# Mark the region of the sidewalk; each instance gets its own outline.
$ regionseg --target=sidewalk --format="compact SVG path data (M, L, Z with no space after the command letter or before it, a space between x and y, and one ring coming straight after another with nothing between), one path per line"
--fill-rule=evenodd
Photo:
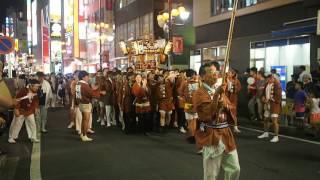
M314 141L320 142L320 138L319 137L317 138L313 136L311 129L297 129L296 127L290 126L285 126L282 120L280 123L280 134L293 137ZM239 126L243 126L245 127L252 128L260 130L263 130L263 122L261 121L252 121L245 117L239 117ZM270 125L270 132L272 132L272 125Z

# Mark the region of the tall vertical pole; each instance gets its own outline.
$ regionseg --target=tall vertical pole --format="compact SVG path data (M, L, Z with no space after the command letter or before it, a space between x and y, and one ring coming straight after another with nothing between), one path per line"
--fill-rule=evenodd
M232 42L234 27L235 20L237 8L238 2L238 0L235 0L234 3L231 17L230 22L230 24L228 38L226 52L224 60L224 67L222 77L223 75L223 81L221 82L224 82L226 78L226 74L227 66L229 66L230 54L230 53Z
M168 0L168 6L169 20L168 24L169 22L168 38L168 42L171 41L172 37L171 39L172 33L172 20L171 16L172 6L172 0ZM171 49L168 55L167 68L169 70L173 69L172 68L172 64L171 66L172 60L172 51Z
M100 26L99 31L99 45L100 51L99 49L100 61L100 70L102 70L102 55L103 57L102 52L102 36L101 38L102 34L102 29L101 25L102 19L102 3L101 1L103 0L99 0L99 28Z

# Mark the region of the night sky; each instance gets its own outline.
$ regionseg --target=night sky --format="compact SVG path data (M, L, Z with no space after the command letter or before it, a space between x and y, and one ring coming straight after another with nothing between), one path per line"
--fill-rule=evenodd
M6 13L6 9L11 6L15 8L17 8L17 10L22 10L22 9L24 6L26 0L0 0L1 5L0 6L0 24L4 24L3 23L5 20Z

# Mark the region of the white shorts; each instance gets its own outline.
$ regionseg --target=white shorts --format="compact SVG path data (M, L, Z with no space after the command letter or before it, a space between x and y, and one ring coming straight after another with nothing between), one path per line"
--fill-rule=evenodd
M185 112L185 116L186 120L198 119L196 118L198 118L198 114L196 113L189 113Z
M159 113L166 114L166 113L171 114L172 114L172 111L169 111L159 110Z
M90 113L92 110L92 106L89 102L89 104L81 104L80 103L79 108L81 112Z
M280 116L277 114L272 114L270 111L270 105L266 105L268 104L264 105L264 117L267 118L277 118Z
M104 102L100 101L99 100L99 104L100 108L104 108L105 107Z

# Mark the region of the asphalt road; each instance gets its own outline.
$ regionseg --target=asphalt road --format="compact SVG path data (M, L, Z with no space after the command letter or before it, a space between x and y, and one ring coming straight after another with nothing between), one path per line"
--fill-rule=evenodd
M49 112L48 128L49 134L43 134L41 138L41 157L40 159L42 179L47 180L91 179L94 180L143 180L202 180L202 157L196 154L195 146L186 143L185 137L174 130L165 135L160 135L154 134L148 137L141 135L126 135L117 128L107 128L95 127L94 142L82 143L77 135L73 131L66 128L68 123L67 118L67 111L59 109ZM253 131L243 130L241 134L236 136L241 168L240 180L320 180L320 146L313 144L285 138L280 138L280 142L276 144L272 144L267 140L259 140L255 137L260 134ZM30 173L26 164L31 162L26 157L25 161L21 161L23 168L15 174L20 173L19 177L24 176L26 180ZM20 144L11 146L20 147ZM15 175L16 179L22 179Z

